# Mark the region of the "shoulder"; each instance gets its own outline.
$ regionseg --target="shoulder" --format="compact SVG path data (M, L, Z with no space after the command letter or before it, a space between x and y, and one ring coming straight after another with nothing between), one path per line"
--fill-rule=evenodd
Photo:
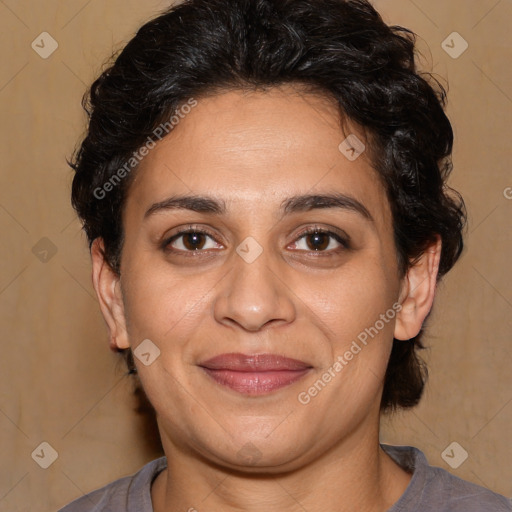
M383 449L401 466L412 473L412 479L404 494L389 512L404 512L420 510L426 512L481 512L485 511L502 512L512 512L512 504L511 500L484 487L472 483L455 476L442 468L429 465L425 455L415 447L382 445Z
M57 512L153 512L151 500L151 484L154 479L167 465L166 457L160 457L143 466L139 471L132 475L121 478L103 487L93 491L73 501Z

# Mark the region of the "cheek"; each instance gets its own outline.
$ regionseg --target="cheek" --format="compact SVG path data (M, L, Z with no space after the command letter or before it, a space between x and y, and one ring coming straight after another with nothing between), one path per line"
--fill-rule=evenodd
M341 348L377 322L382 314L386 314L392 307L397 298L398 288L398 280L391 278L394 274L392 269L384 268L381 262L377 259L366 258L340 269L321 280L311 279L305 282L307 287L300 295L308 298L308 305L314 312L318 319L323 323L333 339L333 346ZM384 326L378 325L385 336L390 334L393 328L394 310L390 310Z
M327 333L330 346L330 355L311 381L304 388L302 398L317 403L311 408L324 411L328 409L335 422L336 414L351 412L354 421L370 407L374 407L376 397L382 385L392 345L396 311L393 307L396 299L395 293L398 283L388 276L393 275L393 270L383 269L382 258L366 258L359 264L354 264L330 276L329 280L322 283L317 283L309 305Z
M208 285L208 278L204 276L179 277L157 263L142 262L136 267L127 267L124 275L129 276L123 284L128 335L131 346L135 353L135 361L140 379L146 393L154 407L161 412L167 410L171 400L173 410L182 412L173 421L179 422L179 417L186 417L189 409L193 409L197 404L190 400L190 394L184 390L189 379L191 352L191 345L194 341L194 334L201 330L206 317L208 294L213 285ZM154 362L146 366L142 361L137 359L137 347L142 341L149 339L160 351Z
M320 411L334 422L339 421L339 415L344 414L350 417L349 423L355 423L367 413L369 408L378 406L376 398L383 383L393 341L393 335L396 313L394 292L390 290L387 278L380 270L380 265L376 264L372 266L366 265L364 272L352 272L332 278L328 288L318 289L317 300L311 302L311 306L328 333L331 355L326 362L303 388L302 403L309 401L313 404L311 410Z
M210 283L208 275L178 276L170 271L169 267L148 262L137 267L127 268L126 275L129 276L123 284L123 291L125 302L125 311L130 342L136 344L139 339L149 338L161 343L170 338L180 337L197 328L203 319L206 305L209 299L208 292L213 288L214 282Z

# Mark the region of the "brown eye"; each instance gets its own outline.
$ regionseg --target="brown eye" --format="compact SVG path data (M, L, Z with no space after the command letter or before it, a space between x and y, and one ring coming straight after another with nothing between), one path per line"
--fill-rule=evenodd
M317 232L318 233L313 233L306 236L306 243L309 249L314 251L319 250L325 250L329 245L331 236L325 233Z
M183 235L183 246L188 250L195 250L202 249L205 244L206 238L203 233L192 232L187 234Z
M327 253L330 254L350 247L349 242L336 233L316 228L302 233L294 244L294 249L298 249L302 251Z
M201 252L210 249L217 249L222 248L221 244L218 244L213 237L208 232L195 229L187 229L176 234L162 244L162 248L167 251L181 253Z

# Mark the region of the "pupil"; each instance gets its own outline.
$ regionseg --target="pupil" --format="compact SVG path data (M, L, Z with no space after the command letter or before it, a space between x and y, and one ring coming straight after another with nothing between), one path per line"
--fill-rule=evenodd
M198 233L188 233L184 238L183 242L186 248L190 250L196 250L201 248L203 244L204 240L202 239L203 235L204 234Z
M324 249L328 246L329 240L329 239L325 234L321 233L314 233L310 235L308 242L308 246L313 250L320 250Z

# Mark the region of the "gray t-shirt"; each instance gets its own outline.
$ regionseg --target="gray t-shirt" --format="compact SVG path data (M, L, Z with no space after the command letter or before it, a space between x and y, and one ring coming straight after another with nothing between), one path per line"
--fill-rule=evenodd
M401 467L412 473L412 478L404 494L387 512L512 512L512 501L485 488L460 479L441 468L430 466L424 454L416 448L407 446L380 445ZM150 462L133 475L122 478L77 499L58 512L153 512L151 497L151 484L156 477L168 464L165 456Z

